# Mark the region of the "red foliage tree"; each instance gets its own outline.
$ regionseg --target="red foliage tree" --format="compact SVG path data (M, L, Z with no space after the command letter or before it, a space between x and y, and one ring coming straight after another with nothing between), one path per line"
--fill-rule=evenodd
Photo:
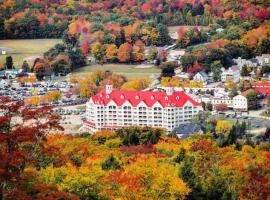
M11 191L18 189L20 180L26 166L30 164L34 164L36 160L34 156L37 152L37 149L42 150L42 142L46 139L46 135L51 130L62 130L62 128L59 124L60 116L53 113L51 107L45 107L27 108L22 101L13 101L3 96L0 100L0 157L0 199L5 199L7 195Z
M228 109L228 108L227 104L221 103L222 104L218 104L216 107L216 110L222 112L229 110Z
M89 47L87 42L86 42L82 44L82 50L85 56L87 56L89 51Z
M192 66L190 66L187 70L188 73L196 73L202 70L202 69L201 65L197 62Z

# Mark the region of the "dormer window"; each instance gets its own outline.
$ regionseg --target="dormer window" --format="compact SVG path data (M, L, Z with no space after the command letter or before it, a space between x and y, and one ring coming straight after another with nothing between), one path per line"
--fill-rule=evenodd
M103 96L101 93L100 95L101 99Z
M166 95L165 100L168 101L168 97Z
M124 99L124 95L123 94L119 97L122 99Z
M178 97L177 95L176 100L179 100L179 96Z
M154 96L151 96L150 99L153 100L154 100Z
M109 99L109 95L106 95L106 98Z
M137 95L136 94L135 99L139 99L139 96Z

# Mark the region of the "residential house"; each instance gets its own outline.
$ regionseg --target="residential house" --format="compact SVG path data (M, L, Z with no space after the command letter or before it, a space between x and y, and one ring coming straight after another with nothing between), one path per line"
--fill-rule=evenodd
M227 82L225 81L231 80L235 83L238 83L240 80L240 71L237 65L235 65L226 70L223 68L222 67L221 81L223 82Z
M255 57L257 58L259 63L261 66L266 65L270 65L270 54L263 54L260 56Z
M187 138L191 135L195 133L198 133L202 134L203 132L203 130L198 125L190 123L186 123L188 124L182 124L175 128L172 132L176 134L179 139L183 139Z
M193 78L194 81L199 81L197 82L201 81L205 83L205 86L208 82L209 84L209 78L207 74L203 71L196 73L194 77Z
M252 67L253 69L257 67L259 63L258 64L258 59L256 58L251 59L247 60L248 59L243 59L240 57L236 58L238 59L233 59L233 60L236 64L238 67L240 71L244 65Z

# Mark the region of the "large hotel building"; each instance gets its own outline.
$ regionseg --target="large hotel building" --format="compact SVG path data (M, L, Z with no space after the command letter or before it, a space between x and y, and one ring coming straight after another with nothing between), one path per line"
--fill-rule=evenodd
M100 130L111 130L131 126L148 126L158 128L163 128L168 131L172 131L176 127L181 124L189 122L193 116L195 116L202 108L201 104L195 101L189 96L183 92L176 92L171 85L167 85L166 91L137 91L115 90L114 91L112 83L108 81L105 88L97 94L91 97L89 101L86 104L86 118L83 122L83 130L93 133Z

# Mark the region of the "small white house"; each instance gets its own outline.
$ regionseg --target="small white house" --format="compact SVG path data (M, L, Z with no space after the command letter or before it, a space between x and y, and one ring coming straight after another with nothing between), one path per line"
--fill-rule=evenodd
M207 74L205 72L201 71L201 72L196 73L194 77L193 78L194 81L201 81L205 83L206 84L209 82L209 78Z
M0 88L2 88L8 86L9 86L9 82L6 80L2 79L1 81L0 79Z
M233 59L233 60L237 65L240 71L244 65L249 66L253 68L257 67L258 65L258 60L257 58L249 59L250 60L243 59L240 57L236 58L238 59Z
M270 65L270 54L263 54L260 56L255 57L257 58L259 63L261 66L266 65Z
M233 109L236 111L248 111L248 102L246 97L242 95L238 95L234 97L233 100Z
M223 82L227 82L225 81L231 80L235 83L238 83L240 80L240 72L239 68L235 65L236 66L233 66L227 70L223 69L225 68L222 69L221 80Z

